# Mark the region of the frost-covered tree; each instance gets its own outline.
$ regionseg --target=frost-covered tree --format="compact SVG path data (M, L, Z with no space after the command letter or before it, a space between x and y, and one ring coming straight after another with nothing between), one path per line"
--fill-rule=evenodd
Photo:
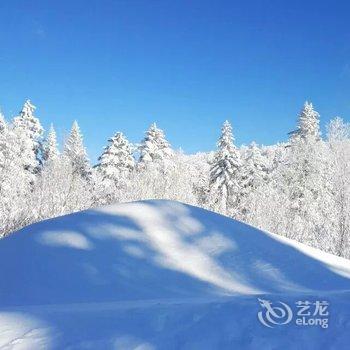
M173 153L169 143L166 139L163 130L157 128L156 123L153 123L147 131L145 137L142 142L139 148L140 155L139 162L141 164L148 164L152 162L161 163L171 157Z
M336 241L334 245L335 247L335 253L338 255L342 255L348 258L350 257L350 123L345 123L341 118L337 117L330 122L327 128L328 132L328 144L330 152L331 162L330 171L331 175L329 181L331 185L333 196L333 201L332 209L335 215L335 219L333 225L333 230L335 231Z
M47 162L52 160L56 158L59 154L58 147L57 138L55 130L52 124L51 124L49 132L47 137L43 145L43 160Z
M319 247L328 243L333 244L328 235L328 225L332 223L331 213L327 208L331 207L331 191L328 171L330 167L329 159L327 153L327 145L320 139L319 120L319 115L313 108L312 103L305 103L304 107L299 116L297 129L292 135L290 146L288 150L288 163L284 170L283 178L284 182L283 188L288 192L289 204L288 216L289 226L288 234L290 237L314 246ZM328 217L328 221L324 221L325 217Z
M39 119L34 116L34 112L36 108L28 99L24 104L23 108L20 112L19 116L15 117L13 121L13 125L15 130L22 129L30 138L34 143L38 144L38 140L39 140L43 133L43 129L40 123Z
M343 119L339 117L335 117L335 118L331 120L329 124L327 126L327 135L328 141L332 143L343 142L347 142L350 138L350 123L345 123Z
M31 188L28 173L24 168L22 149L18 136L7 123L3 121L0 133L0 236L7 234L12 230L23 226L31 222L31 209L27 201Z
M245 189L249 192L257 188L265 182L266 182L268 177L269 167L267 158L263 155L262 151L254 141L249 146L246 158L243 163L242 171L242 175Z
M88 179L91 175L91 169L89 161L85 147L83 143L83 138L77 121L74 121L71 130L70 134L65 144L64 149L63 155L68 159L69 159L72 165L74 172L83 177Z
M163 130L159 129L154 122L147 131L145 137L138 148L139 152L139 159L136 170L131 181L138 184L138 188L133 188L134 195L133 198L138 198L142 197L146 199L153 198L168 198L169 182L176 166L175 162L175 155L169 143L166 139Z
M306 101L298 117L298 122L297 129L290 133L291 137L291 141L296 141L301 140L310 142L311 141L316 141L320 140L320 135L321 135L320 131L319 122L319 113L314 110L312 103Z
M135 165L135 161L133 157L133 151L132 147L129 142L121 132L117 132L113 137L108 140L109 145L105 147L103 154L99 158L99 162L97 166L98 171L101 173L103 180L107 180L112 182L116 184L116 185L120 182L133 170Z
M234 143L231 124L226 120L223 125L221 131L221 135L217 144L218 149L215 155L210 174L210 183L211 191L213 196L214 206L220 205L219 206L222 212L226 214L229 206L234 207L237 206L241 192L241 184L240 171L242 164L240 154Z
M61 191L56 187L51 196L57 196L62 212L67 213L87 208L93 203L94 189L92 178L92 171L83 142L83 138L77 122L74 120L70 134L64 146L63 154L57 158L54 162L50 162L46 170L41 178L41 186L45 188L45 183L50 182L53 177L62 189Z
M267 157L263 155L262 151L255 142L252 142L249 147L246 151L244 160L242 161L241 174L242 197L239 209L241 219L247 219L247 216L255 210L252 208L253 202L251 197L255 195L255 192L257 192L258 188L262 186L268 182L269 174L269 166Z
M163 165L160 170L158 166L148 166L140 171L133 171L128 190L128 196L124 200L157 199L161 199L178 200L186 203L197 204L193 191L193 184L192 180L189 176L190 172L190 160L180 152L173 152L172 157L172 162Z
M332 220L328 217L328 222L324 221L325 215L329 216L330 212L324 215L322 213L330 206L331 190L328 178L328 171L330 167L327 155L327 148L324 142L318 142L317 145L312 143L307 143L302 147L292 147L290 151L289 162L284 174L285 184L288 194L290 206L289 210L290 226L290 237L317 247L320 245L325 238L328 223Z
M133 147L121 132L117 132L113 137L108 140L109 144L104 148L104 152L99 158L99 162L96 166L97 174L100 184L97 184L99 189L106 200L101 203L110 202L120 198L120 192L125 191L132 171L134 170L135 162L133 155Z
M13 123L13 129L17 136L21 151L21 159L18 161L21 161L25 169L31 173L37 173L40 165L41 159L40 151L41 149L41 140L43 133L43 129L40 123L39 119L34 116L34 112L36 108L28 99L24 104L24 105L18 116L14 118Z
M188 162L188 169L186 173L190 180L193 194L195 196L196 204L197 205L204 208L211 209L210 186L210 170L214 160L215 153L213 152L208 153L200 152L195 154L187 156Z
M77 172L72 163L68 158L62 155L59 155L49 161L44 163L43 169L39 175L34 189L31 194L29 207L34 208L34 214L35 220L41 220L89 208L93 205L93 188L89 182Z

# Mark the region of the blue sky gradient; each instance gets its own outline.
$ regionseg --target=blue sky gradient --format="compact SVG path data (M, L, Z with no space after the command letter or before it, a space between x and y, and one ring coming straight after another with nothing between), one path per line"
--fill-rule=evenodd
M0 106L8 120L17 113L26 98L30 98L37 107L37 113L46 129L52 121L63 138L76 118L82 129L90 156L94 161L109 137L117 131L123 131L132 142L138 142L151 122L155 121L165 130L169 140L175 148L181 147L187 152L214 150L222 122L226 119L231 120L238 145L254 140L260 144L270 144L285 140L288 132L294 128L297 114L306 99L311 100L321 115L322 125L337 114L349 121L350 109L350 3L346 1L276 1L134 0L116 1L96 0L26 1L9 0L0 2Z

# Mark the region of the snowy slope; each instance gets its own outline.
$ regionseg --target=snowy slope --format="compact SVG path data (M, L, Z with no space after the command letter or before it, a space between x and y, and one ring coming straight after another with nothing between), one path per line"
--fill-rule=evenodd
M275 349L281 347L293 349L346 349L350 339L350 262L275 235L263 232L241 223L205 210L170 201L144 201L99 208L45 221L25 228L0 242L0 349L246 349ZM329 302L329 325L327 329L317 326L298 326L292 321L287 324L277 324L267 327L258 321L258 312L263 310L260 299L278 304L281 300L295 310L295 302L302 300Z

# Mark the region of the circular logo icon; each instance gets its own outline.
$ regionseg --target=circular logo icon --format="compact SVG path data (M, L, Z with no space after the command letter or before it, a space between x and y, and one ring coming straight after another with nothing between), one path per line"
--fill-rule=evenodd
M292 320L293 314L292 310L287 304L280 301L278 302L278 306L274 306L269 300L260 299L259 297L259 302L263 310L258 312L258 318L261 323L265 326L271 328L277 325L281 325L288 324Z

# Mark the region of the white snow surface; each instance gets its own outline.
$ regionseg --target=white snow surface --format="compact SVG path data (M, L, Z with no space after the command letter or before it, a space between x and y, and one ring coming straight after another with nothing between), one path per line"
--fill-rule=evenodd
M109 206L85 211L41 222L27 227L0 241L0 349L138 349L280 349L347 349L350 342L350 261L330 255L277 235L264 232L237 221L202 209L171 201L150 200ZM292 323L269 328L258 322L257 313L262 310L258 298L293 305L300 300L327 300L330 305L329 327L325 329L315 326L298 326Z

